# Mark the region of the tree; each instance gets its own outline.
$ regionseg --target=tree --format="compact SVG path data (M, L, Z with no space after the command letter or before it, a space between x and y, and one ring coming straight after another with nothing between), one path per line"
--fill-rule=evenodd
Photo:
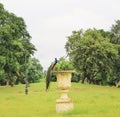
M111 81L112 82L120 83L120 20L118 20L115 22L116 23L112 25L111 30L111 35L110 39L111 43L115 44L115 45L118 50L118 56L116 60L114 62L113 73L113 77Z
M82 82L83 84L86 78L89 83L99 84L100 82L103 83L108 81L111 70L113 66L113 61L117 56L117 51L114 45L115 44L110 43L109 39L107 37L103 37L100 30L93 29L89 29L84 32L82 31L74 31L72 35L68 37L68 40L65 46L67 52L74 66L77 70L81 72L82 80Z
M115 44L120 44L120 20L118 20L115 22L116 23L112 25L111 30L111 34L112 32L111 37L111 42Z
M40 79L42 79L44 74L43 72L43 68L40 63L38 59L34 58L29 58L29 60L27 64L26 65L26 69L23 74L25 74L27 79L29 83L33 83L40 82ZM24 78L21 78L21 76L23 76L18 74L18 78L16 80L16 84L20 83L18 82L25 83Z
M68 54L68 56L73 56L70 54L72 54L74 49L75 51L79 46L80 41L83 35L83 30L82 29L78 31L72 31L72 35L70 36L68 36L68 41L67 41L65 46L66 50L66 51Z
M13 86L14 77L17 71L18 72L19 72L24 68L25 64L25 60L27 63L29 59L34 52L36 50L34 46L30 41L30 39L31 37L26 29L26 25L24 21L21 17L17 17L15 14L11 13L10 13L6 10L4 8L2 4L0 4L0 61L1 59L0 63L2 71L3 75L5 74L6 78L5 79ZM1 77L3 77L2 75Z
M43 68L40 63L38 59L34 58L30 58L28 63L27 66L28 67L27 72L28 81L31 83L40 82L40 79L44 78L43 77Z

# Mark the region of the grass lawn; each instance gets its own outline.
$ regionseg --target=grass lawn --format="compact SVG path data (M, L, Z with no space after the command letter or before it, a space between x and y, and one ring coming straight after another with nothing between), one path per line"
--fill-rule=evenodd
M72 83L72 85L71 89L69 93L69 97L72 98L74 105L74 109L71 111L64 113L56 113L55 107L56 105L56 99L60 97L61 94L57 91L56 87L56 83L51 83L49 92L45 92L45 82L40 82L42 83L30 84L29 90L29 94L27 95L24 94L25 85L18 85L14 87L12 87L0 86L0 117L120 117L120 89L119 89L115 87L99 86L93 85L85 85L78 83Z

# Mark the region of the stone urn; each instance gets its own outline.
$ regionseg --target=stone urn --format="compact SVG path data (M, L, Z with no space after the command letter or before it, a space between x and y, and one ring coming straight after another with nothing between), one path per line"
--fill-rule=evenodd
M71 99L69 98L67 93L68 93L71 86L71 77L73 72L76 72L73 70L61 70L59 71L52 71L56 74L57 80L57 87L58 89L61 93L61 97L60 98L56 100L56 111L59 112L63 112L68 111L73 109L73 103Z

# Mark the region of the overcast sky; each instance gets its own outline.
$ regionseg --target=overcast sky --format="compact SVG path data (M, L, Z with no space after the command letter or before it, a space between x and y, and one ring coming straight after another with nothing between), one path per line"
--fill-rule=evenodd
M95 28L99 29L110 30L111 25L114 24L115 20L116 20L120 19L120 0L0 0L0 1L4 6L7 11L12 12L16 15L21 17L25 20L27 27L27 29L32 37L31 41L35 46L37 50L37 51L34 56L39 60L42 66L46 69L54 59L54 57L59 58L66 55L65 49L64 47L67 40L67 36L71 35L73 30L78 30L82 28L85 30L85 29L90 28Z

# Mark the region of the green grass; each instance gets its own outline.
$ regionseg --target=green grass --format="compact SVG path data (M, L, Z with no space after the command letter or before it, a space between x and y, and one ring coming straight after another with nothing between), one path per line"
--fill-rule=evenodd
M120 115L120 89L119 89L115 87L110 87L91 85L85 85L77 83L72 83L72 85L71 89L69 93L69 97L72 98L74 105L74 109L71 111L63 113L56 113L55 107L56 105L56 99L60 97L60 93L57 91L56 87L56 83L51 83L49 92L45 92L45 84L43 81L42 83L30 84L29 90L29 94L27 95L24 94L25 85L18 85L14 87L12 87L0 86L0 117L119 117Z

